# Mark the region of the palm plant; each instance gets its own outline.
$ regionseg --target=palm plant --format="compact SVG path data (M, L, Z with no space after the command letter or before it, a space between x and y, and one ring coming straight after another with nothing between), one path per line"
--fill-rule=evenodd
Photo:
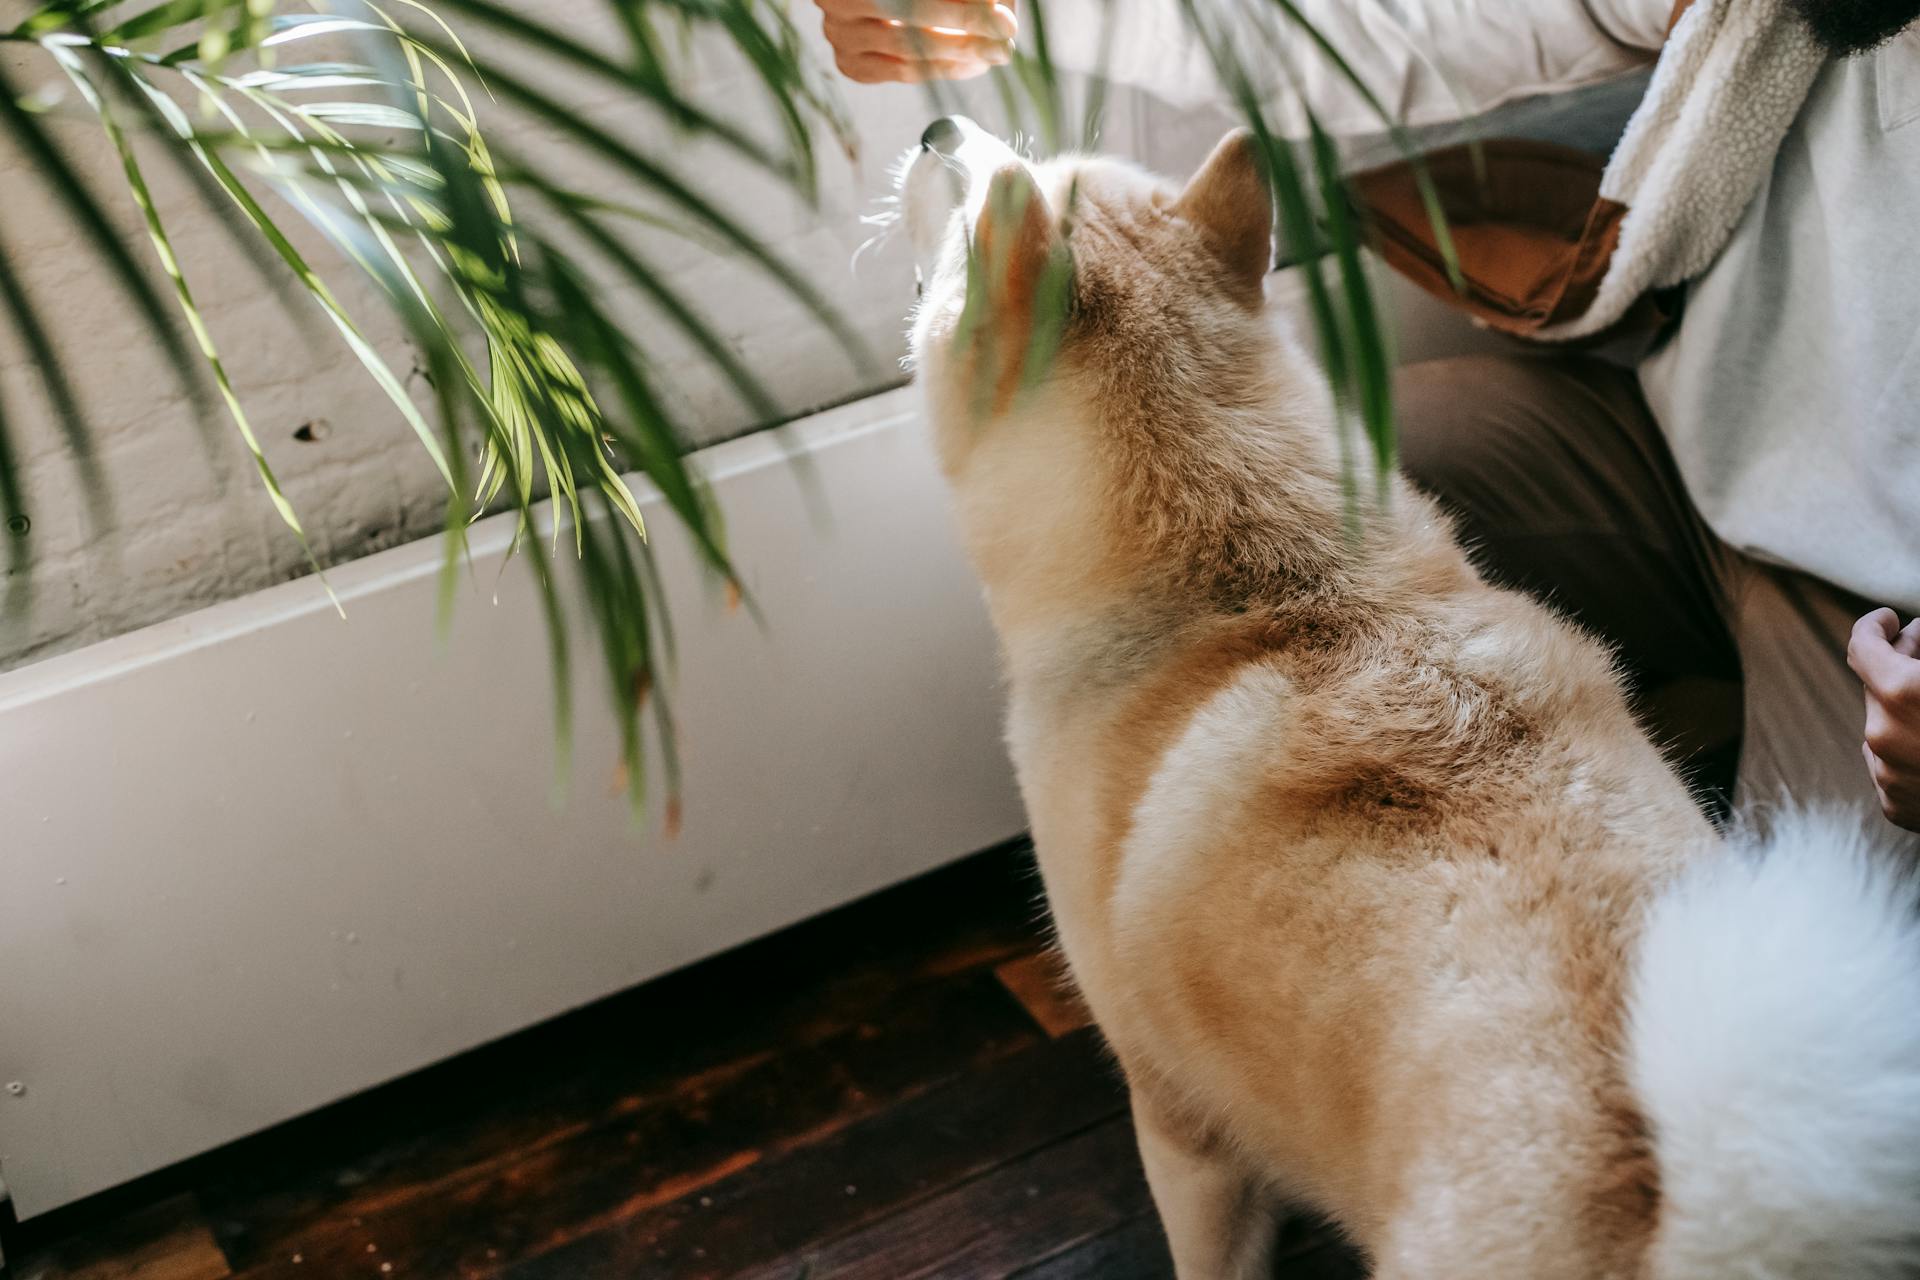
M156 164L183 176L273 289L325 318L417 438L446 485L443 613L462 560L462 530L490 505L511 509L551 630L557 724L564 744L570 712L569 617L559 565L572 564L601 658L636 804L642 795L642 717L653 716L670 796L675 774L671 713L661 687L672 640L626 468L644 473L707 566L740 593L717 512L683 455L683 434L662 384L655 339L616 316L594 285L610 275L638 293L763 421L776 416L776 400L630 233L670 231L745 260L803 307L857 360L868 360L853 327L722 202L680 176L664 153L690 138L722 150L805 200L818 193L821 143L852 145L846 120L779 0L608 0L600 15L621 38L614 51L494 0L350 0L300 13L278 0L51 0L0 30L0 136L54 200L163 354L174 378L244 438L269 501L304 548L307 535L268 462L148 178ZM1306 267L1312 318L1342 406L1384 472L1392 451L1387 348L1331 140L1312 118L1304 148L1271 129L1217 5L1183 3L1267 153L1284 238ZM98 520L112 500L89 462L94 434L73 389L81 368L54 341L38 300L11 264L0 225L0 320L35 363ZM1030 35L996 78L1009 123L1026 123L1046 146L1091 138L1103 97L1098 76L1076 130L1047 47L1044 7L1022 6ZM477 56L462 35L530 52L649 104L665 128L631 139L570 110L507 57ZM595 156L639 203L579 190L556 177L549 161L492 144L478 122L483 101L534 118L571 148ZM773 127L755 131L702 105L683 85L678 58L693 35L717 40L751 73ZM11 531L5 610L29 609L32 588L12 406L0 397L0 517ZM423 409L342 299L341 276L361 276L404 329L432 391ZM94 118L125 191L103 192L48 124L61 111ZM166 281L157 286L115 233L107 202L132 197ZM1345 67L1290 0L1261 0L1269 16ZM302 252L289 210L325 238L332 261ZM556 513L550 539L539 526L538 503L550 493Z

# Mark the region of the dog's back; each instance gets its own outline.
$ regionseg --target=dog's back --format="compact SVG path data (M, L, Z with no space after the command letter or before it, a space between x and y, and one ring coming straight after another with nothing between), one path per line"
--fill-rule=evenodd
M1286 623L1261 622L1243 660L1180 689L1191 705L1146 768L1113 861L1113 887L1088 954L1099 957L1096 1006L1135 1082L1149 1081L1170 1121L1224 1126L1298 1197L1334 1214L1393 1276L1632 1276L1657 1224L1659 1177L1647 1123L1625 1073L1627 961L1642 908L1689 851L1713 840L1690 800L1628 720L1599 649L1540 612L1464 577L1452 590L1386 605L1303 648ZM1113 762L1138 751L1144 707L1122 695L1102 710L1104 743L1057 720L1024 764L1040 812L1112 775ZM1068 856L1097 866L1103 851L1085 846Z
M1602 648L1538 606L1479 580L1431 503L1397 483L1384 503L1348 498L1318 374L1273 333L1259 299L1269 213L1249 144L1230 139L1183 194L1110 162L1061 162L1037 172L978 138L908 177L927 290L914 341L941 454L1002 641L1011 682L1009 732L1063 949L1133 1088L1144 1156L1184 1280L1257 1274L1263 1198L1273 1188L1333 1214L1375 1258L1379 1277L1871 1277L1914 1256L1920 1201L1920 949L1911 889L1806 823L1792 847L1833 853L1772 857L1759 874L1716 838L1631 717ZM1072 271L1065 318L1040 313L1060 263ZM960 213L942 223L935 188L957 169ZM1034 334L1059 346L1036 381Z

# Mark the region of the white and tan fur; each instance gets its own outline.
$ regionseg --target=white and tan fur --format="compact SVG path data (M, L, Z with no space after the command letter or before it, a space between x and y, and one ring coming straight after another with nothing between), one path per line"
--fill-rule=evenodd
M1920 942L1913 888L1819 821L1790 823L1797 845L1764 861L1719 839L1633 719L1604 648L1542 607L1480 579L1432 502L1398 481L1350 521L1326 385L1264 309L1271 209L1251 141L1231 135L1183 191L1117 161L1071 158L1033 166L962 120L906 171L904 196L924 286L911 343L964 538L985 587L1010 686L1008 732L1061 947L1128 1080L1145 1163L1182 1280L1261 1276L1276 1205L1302 1203L1334 1217L1388 1280L1895 1276L1920 1254ZM1071 307L1058 352L1036 381L1019 360L1047 263L1071 263Z

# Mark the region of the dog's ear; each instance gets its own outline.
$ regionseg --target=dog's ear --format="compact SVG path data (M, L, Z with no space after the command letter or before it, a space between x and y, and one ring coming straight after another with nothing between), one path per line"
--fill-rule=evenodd
M1071 260L1058 221L1027 168L1012 162L998 169L986 185L971 247L967 300L961 331L972 344L977 368L994 413L1004 412L1018 388L1041 375L1057 349L1064 327L1071 294Z
M1239 127L1226 135L1192 178L1176 203L1176 213L1201 229L1227 269L1231 282L1259 297L1263 279L1272 264L1272 207L1270 190L1257 140L1250 130Z

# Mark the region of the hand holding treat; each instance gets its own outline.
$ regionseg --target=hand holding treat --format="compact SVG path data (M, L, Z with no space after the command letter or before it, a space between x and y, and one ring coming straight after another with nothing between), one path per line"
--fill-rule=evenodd
M987 0L814 0L823 13L823 31L834 50L837 68L850 79L859 83L910 82L969 79L1008 62L1017 25L1011 5Z

